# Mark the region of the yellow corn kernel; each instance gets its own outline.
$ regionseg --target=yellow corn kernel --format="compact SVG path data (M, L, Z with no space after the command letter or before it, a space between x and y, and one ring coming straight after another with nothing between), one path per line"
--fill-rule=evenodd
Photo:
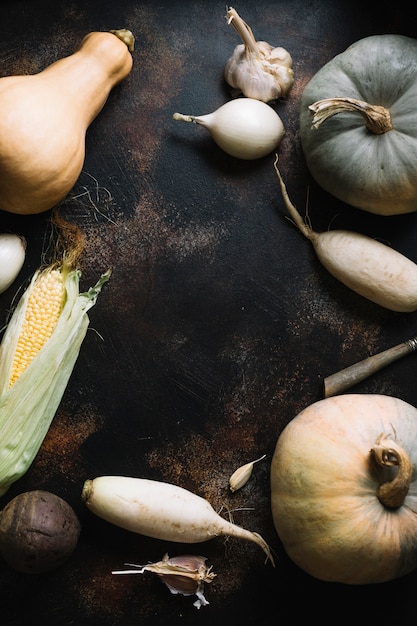
M25 316L14 356L9 384L9 388L13 385L42 347L51 336L54 330L63 306L65 292L63 275L59 269L49 269L39 274L34 284L28 299Z

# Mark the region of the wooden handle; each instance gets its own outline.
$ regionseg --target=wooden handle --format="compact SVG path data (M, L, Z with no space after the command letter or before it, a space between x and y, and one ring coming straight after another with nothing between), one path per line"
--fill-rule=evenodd
M329 397L341 393L375 373L389 364L417 349L417 338L413 338L405 342L401 343L382 352L376 354L356 363L324 379L324 398Z

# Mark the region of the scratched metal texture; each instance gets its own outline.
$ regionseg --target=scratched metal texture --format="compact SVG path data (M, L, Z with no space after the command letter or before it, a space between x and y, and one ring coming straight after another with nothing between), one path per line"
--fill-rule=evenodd
M274 154L252 163L234 159L221 152L204 128L172 121L172 113L208 114L234 96L223 80L223 67L239 40L234 30L226 24L224 3L208 1L12 1L0 3L0 76L38 72L58 58L72 53L88 31L128 27L137 37L132 74L113 90L105 106L87 132L85 167L74 188L59 207L62 215L78 224L90 242L82 260L82 286L88 287L110 266L114 272L90 315L91 325L57 415L31 468L2 498L2 507L19 492L47 488L69 501L83 526L77 550L63 568L40 576L21 575L0 561L1 624L5 626L32 624L34 616L43 626L192 625L232 624L266 626L273 615L281 626L291 626L314 619L333 625L340 610L346 620L382 622L415 618L414 593L417 573L381 586L359 587L323 583L304 574L287 559L274 529L270 511L269 466L277 438L284 427L303 407L322 398L323 376L414 335L417 315L392 313L358 297L338 283L319 264L310 245L287 219L273 166ZM280 167L293 202L304 211L308 197L309 215L316 230L326 229L330 223L381 238L416 261L417 214L383 219L349 207L320 190L306 171L298 131L299 98L306 83L322 65L362 36L387 32L417 36L417 20L398 3L333 2L329 0L242 0L235 7L252 28L256 37L287 48L294 59L295 85L286 100L273 104L287 130L280 147ZM219 538L193 546L157 541L116 528L91 515L80 499L83 480L105 474L122 474L172 482L206 497L216 509L239 524L262 534L276 555L276 568L266 563L258 546L230 538ZM153 575L117 577L110 573L127 562L142 564L189 552L205 555L217 576L204 592L210 604L197 611L192 598L174 595ZM18 281L0 297L0 319L5 323L18 287L24 286L49 249L51 229L49 212L35 217L0 214L1 230L22 233L28 240L27 260ZM416 405L415 357L409 356L358 386L356 391L392 394ZM235 495L228 491L228 478L237 467L265 454L267 458L255 466L251 481Z

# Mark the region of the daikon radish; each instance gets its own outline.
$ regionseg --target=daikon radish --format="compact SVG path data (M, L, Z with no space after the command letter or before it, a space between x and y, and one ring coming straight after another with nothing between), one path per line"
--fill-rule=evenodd
M260 547L274 566L274 561L268 545L258 533L252 532L226 520L216 513L209 502L203 498L181 487L168 483L146 479L122 476L102 476L86 480L83 487L81 498L92 512L108 522L127 530L154 538L168 541L186 543L200 543L219 536L230 536L254 542Z
M287 209L294 223L304 236L311 241L317 256L324 267L339 281L360 295L377 304L390 310L398 312L412 312L417 310L417 265L411 260L392 248L368 236L346 230L331 230L320 233L313 230L311 226L304 221L290 200L284 182L278 169L276 160L274 166L280 183L282 195Z

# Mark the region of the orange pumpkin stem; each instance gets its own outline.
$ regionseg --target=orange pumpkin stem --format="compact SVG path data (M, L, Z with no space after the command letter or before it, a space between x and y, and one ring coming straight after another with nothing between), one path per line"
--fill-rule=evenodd
M398 471L395 477L390 481L381 484L377 492L378 498L384 506L392 509L399 508L403 503L408 492L412 477L412 465L409 457L405 450L395 441L390 439L390 435L383 433L378 437L376 444L371 450L374 458L379 465L383 467L392 466L398 466Z

